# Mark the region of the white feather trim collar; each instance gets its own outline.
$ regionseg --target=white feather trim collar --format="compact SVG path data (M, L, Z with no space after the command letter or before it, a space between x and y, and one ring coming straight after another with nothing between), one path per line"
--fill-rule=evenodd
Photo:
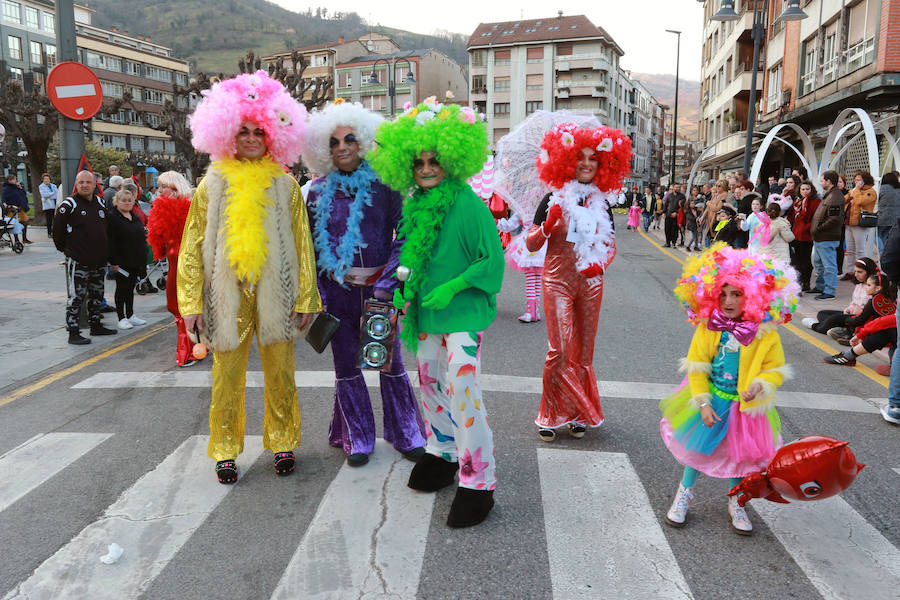
M567 241L574 243L577 261L575 266L579 271L588 268L591 264L606 265L610 255L614 238L614 232L608 212L608 200L617 196L612 193L603 193L595 185L581 183L576 180L568 181L560 190L553 191L549 206L560 205L568 225Z

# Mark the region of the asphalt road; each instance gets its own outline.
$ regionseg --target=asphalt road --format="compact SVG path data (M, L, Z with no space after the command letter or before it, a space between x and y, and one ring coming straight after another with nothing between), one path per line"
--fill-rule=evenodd
M540 396L534 380L525 392L491 390L484 394L495 438L498 471L497 506L484 524L467 530L450 530L444 524L454 490L448 488L397 516L382 495L383 513L414 534L401 544L382 543L383 560L401 573L393 580L379 569L375 588L346 583L360 579L353 558L381 529L351 539L346 525L369 526L363 515L380 492L380 479L349 487L337 481L346 474L342 452L326 444L333 397L330 387L303 387L299 390L303 427L296 471L286 479L272 475L268 451L240 461L242 480L213 500L193 526L170 522L154 528L153 518L126 517L152 527L131 543L109 537L85 543L84 532L111 518L107 509L130 494L148 506L174 491L169 480L137 482L168 460L174 467L160 472L181 482L191 464L178 462L185 441L207 434L207 387L74 387L101 373L163 372L179 377L188 370L174 368L174 327L74 372L0 408L0 479L0 488L26 477L5 463L46 434L106 434L63 467L43 477L39 475L61 457L53 450L23 463L39 481L22 495L0 506L0 595L41 598L272 598L294 556L322 561L290 572L324 597L469 598L619 598L668 597L879 598L900 580L900 514L894 505L900 492L900 431L869 410L798 407L779 408L785 441L816 433L847 440L865 469L837 503L824 504L805 526L798 518L808 506L777 507L786 518L784 531L770 527L772 504L750 503L754 536L735 536L726 517L726 482L701 477L687 527L673 530L662 523L682 470L660 442L655 396L640 397L643 384L678 385L677 360L686 353L692 332L671 292L681 266L637 233L627 231L619 221L618 255L608 274L593 364L600 382L630 382L628 397L604 397L605 424L576 441L563 434L550 446L538 440L533 422ZM482 371L487 375L540 378L547 344L544 323L523 325L515 319L524 309L524 279L509 270L499 300L499 316L483 338ZM823 351L785 330L781 338L796 375L782 390L863 399L886 397L885 388L854 370L822 364ZM262 387L250 387L247 394L247 436L262 433ZM296 356L297 371L330 371L330 353L320 356L298 342ZM197 498L220 493L210 460L198 476L174 487L197 486ZM116 583L118 575L143 559L152 564L139 581ZM114 541L126 550L120 563L101 566L98 559ZM327 508L349 498L349 515L332 522ZM625 469L607 480L595 475L621 456ZM631 520L638 524L612 539L604 532ZM664 583L651 595L640 585L655 578ZM386 486L390 500L413 492ZM854 553L841 550L847 540L864 546ZM255 348L249 370L261 370ZM390 448L379 447L379 455L395 460ZM378 388L371 388L379 423ZM389 472L410 468L399 459ZM387 593L383 581L401 582ZM849 515L866 525L862 535ZM189 370L209 370L209 360ZM78 358L53 370L80 365ZM880 588L871 573L880 573Z

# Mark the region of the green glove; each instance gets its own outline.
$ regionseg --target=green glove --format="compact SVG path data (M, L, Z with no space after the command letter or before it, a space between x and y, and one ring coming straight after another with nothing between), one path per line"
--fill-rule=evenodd
M395 308L400 311L404 310L406 306L407 302L400 290L396 289L394 292L393 299L392 301Z
M446 308L456 294L470 287L461 277L457 277L449 281L436 287L423 298L422 306L429 309L440 310Z

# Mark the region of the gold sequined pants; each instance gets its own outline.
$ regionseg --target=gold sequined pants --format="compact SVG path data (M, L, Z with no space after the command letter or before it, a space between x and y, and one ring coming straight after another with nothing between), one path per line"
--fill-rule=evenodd
M234 350L213 353L212 379L212 398L209 417L210 433L208 456L217 461L234 459L242 452L245 421L245 394L246 372L251 340L257 328L256 292L250 289L242 289L242 296L237 318L239 344ZM257 338L265 382L264 395L265 408L263 442L264 447L276 453L294 450L300 443L301 422L294 376L294 343L289 341L260 346Z

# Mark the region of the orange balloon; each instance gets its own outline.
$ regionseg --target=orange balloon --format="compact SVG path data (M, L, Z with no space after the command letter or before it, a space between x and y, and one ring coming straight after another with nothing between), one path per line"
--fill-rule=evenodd
M198 343L193 346L192 354L194 358L198 360L202 360L207 356L208 350L206 346L202 343Z

